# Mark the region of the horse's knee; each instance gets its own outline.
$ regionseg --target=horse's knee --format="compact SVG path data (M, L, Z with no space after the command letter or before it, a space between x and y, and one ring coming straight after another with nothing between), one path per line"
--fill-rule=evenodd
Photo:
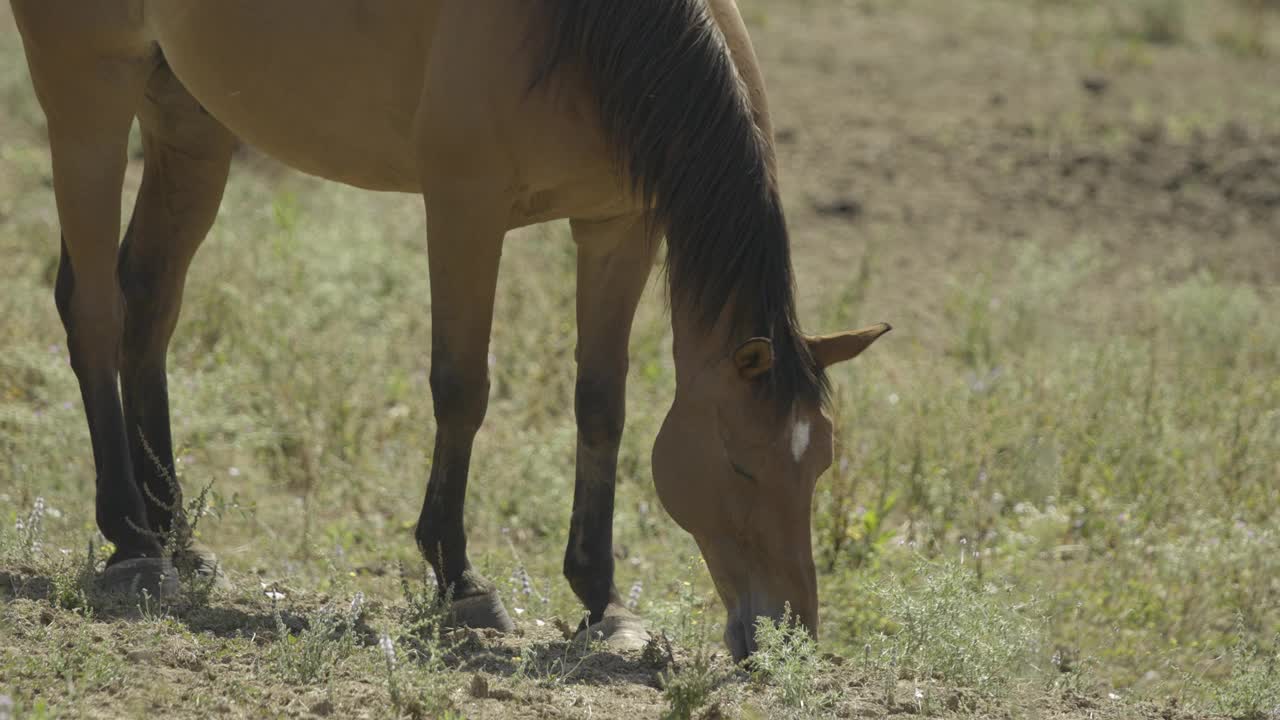
M474 434L482 424L487 410L489 383L487 368L482 366L479 371L463 371L447 363L435 362L432 367L429 380L433 398L434 413L438 427L455 432Z
M119 367L121 343L123 332L123 301L117 288L112 288L104 292L86 293L77 281L64 252L55 283L55 302L66 333L70 364L73 370L82 380L89 375L97 375L100 371L112 373Z
M577 381L575 391L575 413L579 435L584 445L591 449L617 447L620 443L625 421L625 369L620 373L599 375L593 374L581 374Z

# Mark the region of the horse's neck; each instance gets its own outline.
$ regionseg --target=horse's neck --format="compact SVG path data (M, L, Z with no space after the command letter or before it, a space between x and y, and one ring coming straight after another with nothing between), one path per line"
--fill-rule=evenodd
M698 377L728 357L733 342L723 317L730 317L732 313L725 313L715 326L709 329L699 320L696 310L673 302L671 309L671 322L673 334L673 361L678 385L696 382Z
M768 159L771 172L776 172L776 160L774 154L774 133L768 103L764 80L754 48L739 10L734 0L710 0L709 4L714 20L724 35L731 58L748 92L755 122L767 141L770 151Z

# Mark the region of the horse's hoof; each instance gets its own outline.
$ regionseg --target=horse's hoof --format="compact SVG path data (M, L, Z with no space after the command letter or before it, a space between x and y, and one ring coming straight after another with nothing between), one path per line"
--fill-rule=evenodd
M176 596L179 590L178 575L170 559L141 557L122 560L109 565L97 581L100 590L109 594L137 597L145 593L153 599L167 599Z
M229 590L231 586L219 563L217 556L206 546L197 542L193 542L186 548L175 553L174 564L179 570L192 572L199 583L209 585L212 589Z
M495 589L484 593L453 600L450 609L450 625L455 627L490 628L506 633L514 631L515 627Z
M641 619L625 607L611 604L607 607L601 620L578 631L575 641L603 641L609 649L616 651L642 650L651 638Z

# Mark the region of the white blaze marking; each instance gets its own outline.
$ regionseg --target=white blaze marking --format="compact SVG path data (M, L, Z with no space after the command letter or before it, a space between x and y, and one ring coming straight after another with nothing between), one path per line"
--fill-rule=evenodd
M791 451L796 462L800 461L808 447L810 440L810 424L808 420L800 420L795 423L791 440Z

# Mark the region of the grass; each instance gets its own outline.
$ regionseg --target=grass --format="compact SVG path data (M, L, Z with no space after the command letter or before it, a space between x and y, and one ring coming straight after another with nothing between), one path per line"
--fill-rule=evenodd
M1184 41L1187 34L1187 13L1185 0L1141 0L1137 5L1134 33L1144 41L1160 45L1170 45Z
M980 715L986 707L1044 697L1120 698L1122 718L1147 699L1248 720L1271 717L1280 698L1280 537L1275 479L1280 473L1280 301L1274 285L1211 269L1210 246L1233 239L1207 235L1178 255L1136 265L1104 233L1034 226L1010 243L998 226L979 236L963 257L929 266L926 292L899 302L893 261L875 254L836 282L801 276L805 317L823 330L886 317L900 329L835 378L838 453L814 500L823 635L817 647L783 627L764 628L754 681L716 656L723 612L692 541L662 512L648 473L648 453L674 387L669 331L657 283L646 298L632 338L628 428L620 454L616 524L620 589L674 648L648 664L567 642L554 627L576 625L581 609L560 574L573 482L573 247L562 224L517 233L506 252L495 321L490 412L476 445L467 519L474 561L502 590L525 636L509 639L448 634L425 584L400 569L422 567L411 535L430 462L429 301L419 201L329 186L241 159L211 238L194 263L169 367L180 478L190 493L205 487L191 530L218 551L237 588L189 593L178 603L120 607L94 595L91 578L111 549L95 532L88 438L52 297L57 235L41 126L11 31L0 33L0 157L0 278L0 717L67 717L91 713L268 716L283 712L404 717L499 716L502 707L577 716L623 692L594 713L678 717L846 714L865 709ZM1190 45L1173 2L1146 2L1134 23L1144 42ZM798 244L801 259L848 257L838 242Z

